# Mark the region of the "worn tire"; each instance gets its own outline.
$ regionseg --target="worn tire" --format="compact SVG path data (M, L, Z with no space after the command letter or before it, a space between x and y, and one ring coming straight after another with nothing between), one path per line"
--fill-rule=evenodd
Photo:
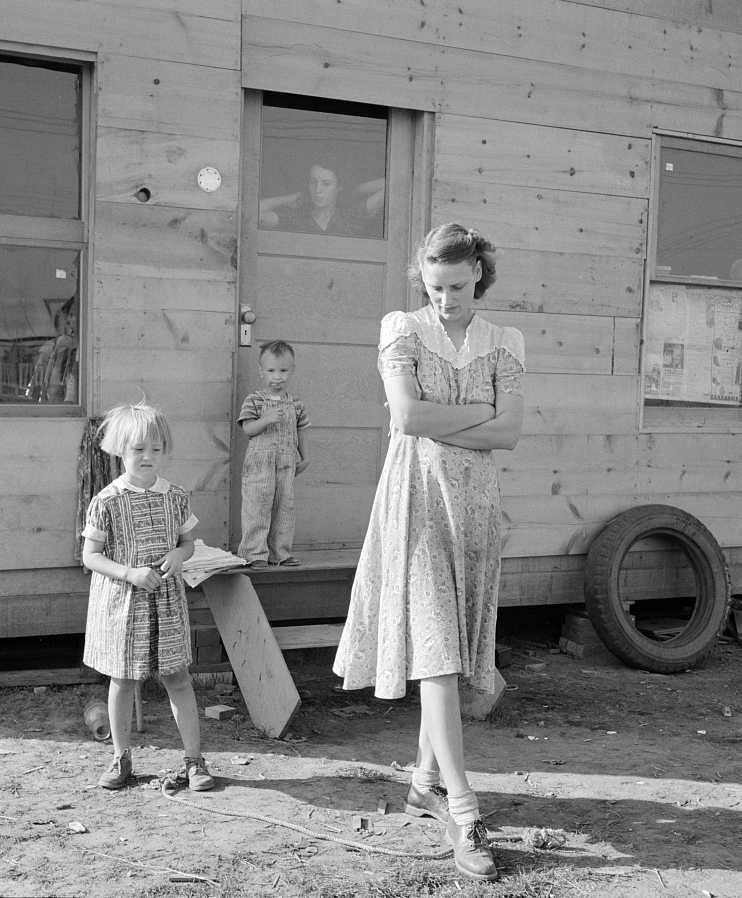
M700 664L710 653L726 622L731 601L731 585L726 560L715 538L701 522L683 510L668 505L648 505L633 508L612 519L593 541L588 552L585 571L585 604L592 624L608 648L628 665L662 673L678 672ZM649 536L666 536L684 549L696 578L696 598L693 611L683 630L672 638L662 642L648 638L637 629L622 603L619 586L619 576L625 557L634 543Z

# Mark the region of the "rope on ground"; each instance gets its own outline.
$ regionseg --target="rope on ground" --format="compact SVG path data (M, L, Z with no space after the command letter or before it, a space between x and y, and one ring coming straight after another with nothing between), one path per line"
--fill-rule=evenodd
M273 816L250 811L239 812L210 807L193 800L187 801L175 794L184 784L179 778L168 777L162 781L161 791L165 798L188 807L218 815L256 820L268 824L287 828L313 839L330 841L354 850L396 857L424 860L438 860L446 858L453 854L452 848L434 852L416 852L398 850L356 841L326 834Z

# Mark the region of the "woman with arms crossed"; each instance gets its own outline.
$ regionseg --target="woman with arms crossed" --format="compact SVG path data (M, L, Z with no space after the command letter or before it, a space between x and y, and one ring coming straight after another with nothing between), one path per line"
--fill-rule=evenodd
M474 312L473 304L495 280L494 247L478 231L447 223L431 230L418 250L410 275L422 288L426 306L412 313L392 312L384 317L381 327L379 366L391 415L391 437L353 587L349 613L333 668L349 690L373 685L378 698L402 698L408 680L420 680L421 719L417 757L406 805L408 814L433 816L445 823L458 870L476 879L495 880L497 872L475 795L466 777L458 685L461 676L479 691L495 692L495 635L502 527L500 491L493 449L513 449L520 437L523 413L521 379L524 369L523 337L517 329L495 326Z

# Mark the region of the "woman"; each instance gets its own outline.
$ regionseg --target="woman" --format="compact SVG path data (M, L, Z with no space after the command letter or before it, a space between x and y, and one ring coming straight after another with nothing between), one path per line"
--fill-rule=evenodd
M349 690L373 685L380 698L403 697L407 679L420 681L421 719L417 760L406 802L407 813L434 816L446 823L458 870L476 879L495 880L497 872L476 798L466 778L458 686L459 675L468 679L473 688L495 692L495 632L502 523L499 487L493 449L513 449L522 431L523 401L520 387L524 364L523 338L519 330L494 326L473 312L473 304L495 280L494 247L478 232L447 223L430 231L418 250L410 275L420 285L428 303L414 313L392 312L382 320L379 363L391 416L391 437L353 587L349 613L333 668Z
M357 185L350 200L343 205L341 201L343 190L339 163L327 155L310 166L306 190L278 196L262 198L259 204L259 226L263 228L342 236L381 236L385 191L385 182L383 178L366 181Z

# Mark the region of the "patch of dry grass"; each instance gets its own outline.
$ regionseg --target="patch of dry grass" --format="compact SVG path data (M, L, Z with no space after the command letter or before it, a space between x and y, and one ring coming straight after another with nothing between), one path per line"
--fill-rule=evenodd
M182 898L486 898L580 898L588 893L581 885L579 872L570 866L535 867L531 869L504 870L499 881L491 883L473 881L456 872L449 863L443 862L435 872L421 862L407 864L397 861L385 867L376 863L377 870L363 869L370 866L368 860L349 853L347 873L320 867L301 869L277 869L279 864L261 864L261 857L251 854L234 858L229 869L221 875L218 888L184 883L165 885L142 892L142 898L170 898L176 894Z

